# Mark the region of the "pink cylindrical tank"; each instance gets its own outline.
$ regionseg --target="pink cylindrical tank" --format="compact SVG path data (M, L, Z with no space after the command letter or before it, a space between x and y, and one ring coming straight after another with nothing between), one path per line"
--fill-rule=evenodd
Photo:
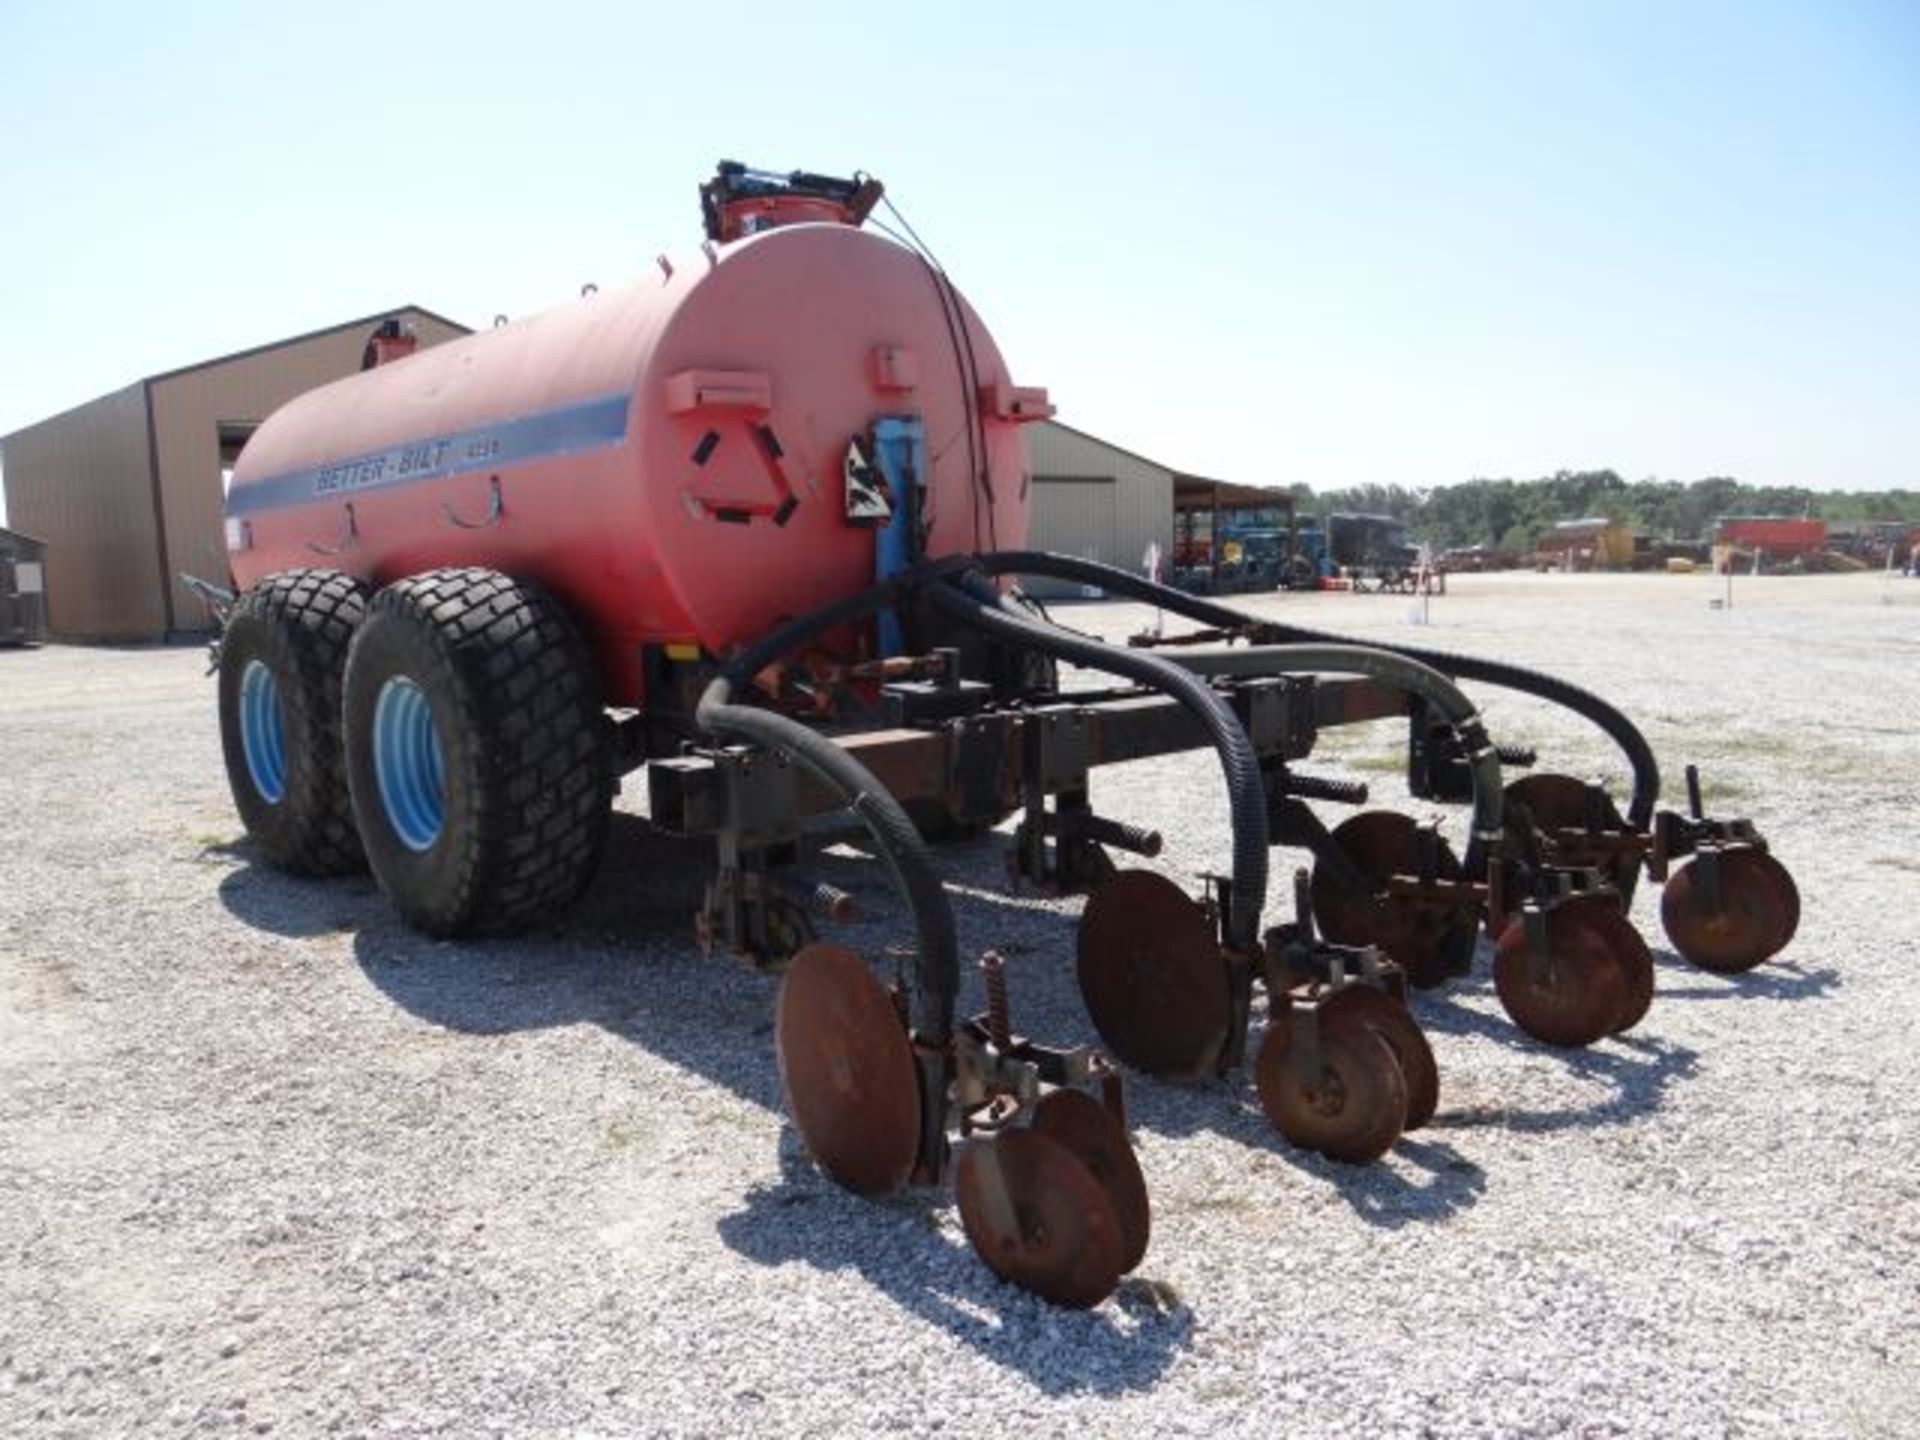
M324 564L378 583L443 565L481 565L544 583L570 606L601 657L609 704L640 704L640 646L686 642L722 654L799 615L873 583L874 531L849 521L844 472L851 444L885 416L918 416L926 430L928 553L1018 547L1025 538L1029 503L1019 423L1049 414L1043 391L1015 388L998 349L976 316L913 252L853 225L803 222L660 262L639 282L399 360L305 394L274 413L245 446L228 493L228 541L235 580L243 587L274 571Z

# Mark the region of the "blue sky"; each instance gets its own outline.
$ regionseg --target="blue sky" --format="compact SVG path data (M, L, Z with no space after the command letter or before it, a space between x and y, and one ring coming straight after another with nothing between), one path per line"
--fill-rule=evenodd
M1045 5L634 4L130 5L8 0L0 16L0 433L151 372L412 300L474 324L569 299L586 279L610 284L699 237L694 188L722 155L768 167L875 172L988 320L1021 382L1049 385L1063 418L1182 468L1248 482L1434 484L1607 465L1626 473L1863 488L1920 485L1920 3Z

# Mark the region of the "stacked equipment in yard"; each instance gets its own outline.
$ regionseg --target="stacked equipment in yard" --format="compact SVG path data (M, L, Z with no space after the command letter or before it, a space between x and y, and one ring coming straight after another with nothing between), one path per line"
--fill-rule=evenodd
M1776 558L1787 558L1815 553L1825 548L1827 539L1826 525L1823 520L1801 517L1726 517L1718 522L1715 539L1717 543L1752 551L1762 551Z
M1019 816L1010 863L1023 883L1092 893L1079 926L1078 978L1095 1027L1120 1060L1156 1076L1213 1077L1243 1065L1259 986L1271 1003L1253 1067L1263 1108L1286 1137L1341 1159L1366 1162L1434 1113L1440 1074L1403 993L1465 971L1484 926L1503 1003L1520 1026L1552 1044L1583 1044L1634 1025L1653 998L1652 959L1624 912L1639 874L1667 877L1667 931L1688 957L1720 970L1753 966L1785 946L1798 913L1791 879L1746 823L1656 811L1660 774L1642 736L1610 706L1553 678L1467 657L1365 645L1265 622L1103 565L1020 549L1028 502L1018 425L1049 413L1044 392L1016 386L984 326L925 251L865 229L879 183L724 166L702 190L708 241L694 257L661 259L642 283L383 366L299 399L265 422L237 465L228 511L235 578L218 653L222 734L234 799L260 851L287 868L325 874L367 864L411 924L450 937L532 924L571 903L597 868L618 775L645 769L654 824L715 839L718 861L695 924L703 941L783 972L774 1046L788 1108L813 1157L833 1179L866 1195L952 1179L968 1239L994 1271L1064 1305L1098 1303L1147 1250L1147 1190L1125 1134L1120 1076L1098 1052L1044 1047L1013 1029L1003 962L984 956L985 1013L961 1019L955 922L928 841ZM1232 803L1233 867L1196 898L1151 870L1117 871L1109 852L1156 855L1156 832L1091 809L1090 772L1100 765L1198 747L1215 751ZM1532 755L1494 746L1455 679L1509 686L1575 709L1620 743L1634 772L1629 808L1566 776L1502 777ZM1298 771L1323 727L1390 717L1408 721L1408 776L1416 795L1471 805L1463 849L1401 814L1369 810L1330 830L1307 803L1364 804L1366 788ZM782 882L816 835L860 832L900 891L913 934L883 975L815 929L845 915L847 896ZM1160 605L1204 628L1115 647L1052 624L1008 581L1038 575ZM1291 921L1263 930L1271 845L1305 848ZM1061 691L1061 662L1110 676L1106 689Z

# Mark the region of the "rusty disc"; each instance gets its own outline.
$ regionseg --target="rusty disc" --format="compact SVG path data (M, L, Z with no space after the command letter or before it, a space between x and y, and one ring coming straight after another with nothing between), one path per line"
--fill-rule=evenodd
M1470 912L1431 909L1381 893L1389 876L1418 874L1419 826L1408 816L1388 811L1371 811L1350 817L1331 832L1356 866L1372 883L1373 893L1365 896L1346 893L1323 866L1315 863L1310 889L1313 912L1326 938L1342 945L1376 945L1402 966L1410 982L1423 989L1438 986L1455 972L1454 955L1470 955L1475 922ZM1444 840L1439 840L1436 868L1438 878L1459 879L1459 862Z
M1718 855L1721 907L1710 910L1697 874L1698 858L1680 867L1669 879L1662 896L1662 923L1675 948L1690 962L1706 970L1724 974L1747 972L1784 948L1798 926L1799 906L1798 888L1784 866L1770 854L1756 849L1731 849Z
M1504 788L1504 807L1509 815L1524 807L1536 828L1550 833L1566 829L1585 829L1589 818L1589 785L1574 777L1552 771L1525 775ZM1575 855L1567 857L1573 864L1586 864L1590 859L1624 894L1639 861L1633 858ZM1603 791L1599 818L1604 828L1621 830L1629 828L1614 803Z
M1588 820L1589 784L1571 776L1550 771L1525 775L1506 786L1504 796L1506 807L1526 807L1536 826L1544 829L1585 828ZM1626 829L1625 822L1612 800L1603 791L1600 817L1603 826L1611 829Z
M1637 1026L1650 1010L1655 993L1655 966L1651 952L1644 938L1623 911L1615 908L1610 926L1614 933L1613 951L1616 964L1622 968L1625 981L1623 997L1609 1033L1622 1034Z
M1009 1129L996 1135L975 1137L963 1147L956 1169L955 1194L965 1232L971 1245L995 1274L1058 1305L1087 1309L1110 1295L1119 1282L1125 1250L1120 1219L1107 1189L1064 1143L1030 1129Z
M1106 1045L1124 1063L1151 1075L1173 1078L1201 1078L1215 1073L1230 1030L1231 1008L1227 969L1205 909L1167 878L1150 871L1128 869L1106 880L1088 900L1078 930L1077 975L1091 1019Z
M1299 1075L1293 1057L1292 1027L1284 1013L1268 1029L1256 1061L1256 1081L1261 1104L1271 1123L1289 1142L1346 1163L1367 1164L1384 1154L1404 1130L1408 1111L1407 1082L1392 1048L1376 1028L1362 1020L1356 1011L1332 1007L1320 1015L1321 1072L1312 1078Z
M1774 953L1778 953L1790 943L1797 931L1801 916L1801 899L1797 884L1783 863L1766 852L1762 852L1771 862L1771 868L1776 872L1776 884L1783 893L1787 904L1787 919Z
M1516 917L1505 929L1497 946L1494 970L1496 990L1507 1013L1525 1032L1548 1044L1566 1047L1586 1046L1613 1032L1620 1018L1631 1011L1631 980L1627 963L1615 956L1622 939L1617 898L1605 892L1576 897L1552 908L1545 917L1548 964L1538 973L1526 939L1524 918Z
M1119 1223L1122 1246L1120 1272L1132 1271L1145 1255L1150 1237L1150 1205L1144 1177L1122 1124L1102 1103L1082 1090L1062 1089L1051 1092L1038 1103L1031 1124L1032 1130L1063 1145L1081 1161L1106 1190Z
M787 967L775 1016L778 1069L790 1114L816 1164L833 1180L856 1193L875 1196L900 1188L910 1176L918 1149L920 1118L918 1077L908 1039L888 993L862 959L843 947L820 941L804 947Z
M1403 1131L1412 1131L1426 1126L1437 1111L1440 1084L1437 1063L1429 1041L1406 1005L1369 985L1350 985L1327 1002L1328 1007L1353 1011L1387 1043L1399 1065L1407 1089L1407 1112Z

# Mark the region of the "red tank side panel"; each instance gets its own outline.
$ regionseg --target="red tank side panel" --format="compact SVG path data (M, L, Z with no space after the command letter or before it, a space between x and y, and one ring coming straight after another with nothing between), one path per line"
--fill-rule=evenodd
M1024 541L1028 498L1017 426L971 396L1011 392L1006 366L980 320L908 250L846 225L787 226L663 266L636 283L370 371L299 398L268 419L244 451L229 497L230 530L243 529L232 564L243 586L277 570L325 563L379 584L438 565L483 565L542 582L567 602L602 656L610 704L638 704L641 644L693 640L720 654L757 638L777 623L873 583L874 532L847 523L842 467L850 444L885 416L919 416L925 425L931 553L1015 547Z
M279 569L333 564L377 584L439 565L484 565L540 581L562 594L590 632L629 637L687 629L660 580L646 537L631 412L635 372L681 294L645 284L602 294L369 371L302 396L276 412L251 440L236 470L227 511L247 524L249 545L231 556L242 585Z
M722 249L711 276L679 309L651 357L636 398L649 516L665 576L703 646L721 652L748 643L778 622L874 583L874 534L846 523L842 467L850 443L885 415L918 415L924 423L929 461L930 553L939 554L1022 544L1026 529L1024 451L1015 425L972 414L967 356L949 327L941 293L922 261L881 237L839 225L781 228ZM772 404L676 408L672 380L691 371L750 373L766 379ZM1006 367L991 337L963 301L958 302L980 387L1008 383ZM785 523L750 511L779 505L784 484L796 501ZM879 349L913 357L889 376L875 358ZM991 506L973 476L984 462L995 497ZM781 460L771 465L759 428L772 432Z

